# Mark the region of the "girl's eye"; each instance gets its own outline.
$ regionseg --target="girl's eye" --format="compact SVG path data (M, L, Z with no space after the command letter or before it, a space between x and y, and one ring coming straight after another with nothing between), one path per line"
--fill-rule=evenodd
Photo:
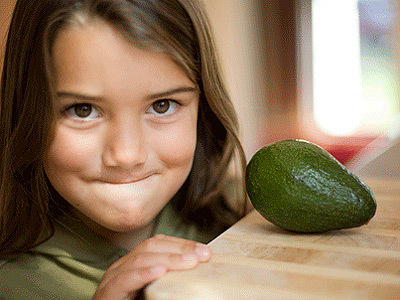
M66 111L68 115L73 117L74 118L79 119L90 120L95 118L99 116L99 112L93 107L93 105L85 103L81 103L83 104L76 104L69 107Z
M148 113L163 115L168 115L176 111L177 107L178 107L178 103L172 100L159 100L155 102L154 102L149 109Z

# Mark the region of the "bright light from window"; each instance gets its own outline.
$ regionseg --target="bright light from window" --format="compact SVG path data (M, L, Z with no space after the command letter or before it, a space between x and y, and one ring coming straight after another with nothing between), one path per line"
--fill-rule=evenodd
M313 87L309 90L303 89L308 93L312 91L312 114L318 128L327 134L335 136L371 135L375 136L385 134L392 123L400 114L398 61L396 46L398 40L395 20L398 16L397 0L312 0L311 11L311 27L307 27L307 6L303 5L303 28L311 29L312 64L312 85L308 83L307 60L303 60L303 85ZM303 47L308 46L306 34L310 33L303 31L302 39Z
M320 0L313 0L312 12L313 68L313 94L314 100L313 113L318 126L327 133L333 135L352 135L360 125L362 118L362 92L360 58L360 37L358 11L358 0L336 0L332 1Z

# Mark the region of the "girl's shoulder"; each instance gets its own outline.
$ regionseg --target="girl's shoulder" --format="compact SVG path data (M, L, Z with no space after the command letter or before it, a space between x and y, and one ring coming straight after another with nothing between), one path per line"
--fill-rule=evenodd
M51 258L33 253L25 253L9 260L0 262L0 295L0 299L4 300L13 299L38 299L42 300L49 299L91 299L91 295L94 293L95 287L91 282L74 275L63 268L58 267L56 263Z
M121 250L99 238L95 238L88 233L86 228L73 220L68 225L68 220L62 223L56 223L54 235L45 242L27 252L6 260L0 261L0 299L81 299L91 299L103 274L110 264L122 256Z

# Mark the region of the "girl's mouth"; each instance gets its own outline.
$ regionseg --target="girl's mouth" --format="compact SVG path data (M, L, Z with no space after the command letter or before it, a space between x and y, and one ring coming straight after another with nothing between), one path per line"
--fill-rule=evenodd
M146 174L146 175L123 178L119 178L113 177L115 178L100 179L99 181L104 183L111 184L119 185L126 184L130 184L142 181L156 174L152 173L149 173L151 174Z

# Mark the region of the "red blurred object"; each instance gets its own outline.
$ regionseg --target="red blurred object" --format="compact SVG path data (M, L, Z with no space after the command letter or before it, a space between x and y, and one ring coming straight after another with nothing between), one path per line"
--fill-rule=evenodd
M321 145L322 147L334 156L337 160L343 164L346 164L350 160L356 156L360 151L377 137L364 137L362 138L353 138L355 139L350 138L344 139L335 143L325 144L327 145Z
M363 147L362 146L336 145L332 145L326 149L329 153L333 155L337 160L343 164L347 162L357 154L360 152Z

